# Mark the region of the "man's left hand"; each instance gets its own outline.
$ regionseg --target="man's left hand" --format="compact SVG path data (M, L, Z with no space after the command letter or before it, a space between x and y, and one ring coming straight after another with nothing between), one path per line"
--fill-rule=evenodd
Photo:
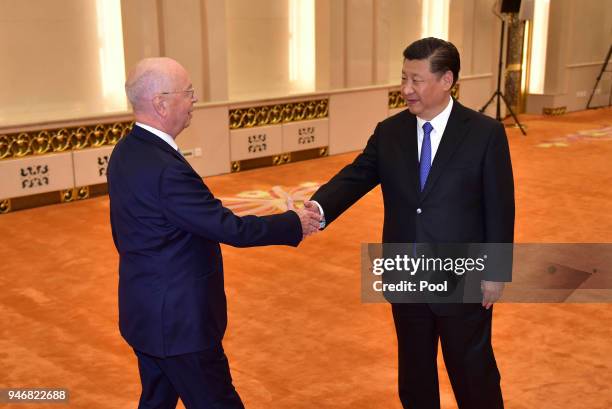
M505 283L501 282L488 281L482 280L481 283L481 289L483 296L482 306L488 309L493 306L493 305L502 295Z

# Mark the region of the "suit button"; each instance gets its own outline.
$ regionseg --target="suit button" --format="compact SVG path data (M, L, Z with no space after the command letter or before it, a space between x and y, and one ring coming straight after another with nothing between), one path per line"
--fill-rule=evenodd
M417 214L421 214L422 213L422 209L421 208L417 208L416 211Z

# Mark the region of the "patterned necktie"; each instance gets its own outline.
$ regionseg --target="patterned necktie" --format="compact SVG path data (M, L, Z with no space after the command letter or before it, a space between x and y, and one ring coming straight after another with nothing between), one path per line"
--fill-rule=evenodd
M431 143L430 134L433 129L432 125L428 122L425 122L422 127L424 132L424 136L422 144L419 164L420 182L421 191L423 190L429 173L431 168Z

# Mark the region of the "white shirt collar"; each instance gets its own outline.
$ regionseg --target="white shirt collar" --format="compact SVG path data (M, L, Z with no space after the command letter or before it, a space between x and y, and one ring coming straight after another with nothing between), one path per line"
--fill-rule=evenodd
M431 149L431 158L432 164L435 157L448 121L452 110L453 104L454 103L451 97L450 100L446 108L430 121L425 121L424 119L417 117L417 134L418 158L420 158L423 139L424 139L424 132L422 127L425 122L428 122L432 125L433 129L430 135Z
M441 112L435 117L429 121L423 119L417 116L417 124L419 129L422 129L423 123L430 122L434 130L441 136L443 133L446 126L452 110L453 104L453 98L449 96L449 101L445 109Z
M174 149L177 151L179 151L178 147L174 139L168 134L160 130L145 124L143 124L139 122L135 122L135 126L136 125L154 134L167 143Z

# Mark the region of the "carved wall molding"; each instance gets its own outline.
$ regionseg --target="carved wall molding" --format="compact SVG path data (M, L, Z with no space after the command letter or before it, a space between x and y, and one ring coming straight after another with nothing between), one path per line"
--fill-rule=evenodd
M229 109L229 128L232 130L279 124L299 121L319 119L328 117L329 99L315 99L317 100L302 101L242 108Z
M543 115L552 116L558 116L566 114L567 110L567 106L561 106L559 107L543 107L542 110Z
M93 125L41 130L0 135L0 160L12 159L38 155L90 148L95 148L107 145L113 145L130 132L133 125L132 121Z

